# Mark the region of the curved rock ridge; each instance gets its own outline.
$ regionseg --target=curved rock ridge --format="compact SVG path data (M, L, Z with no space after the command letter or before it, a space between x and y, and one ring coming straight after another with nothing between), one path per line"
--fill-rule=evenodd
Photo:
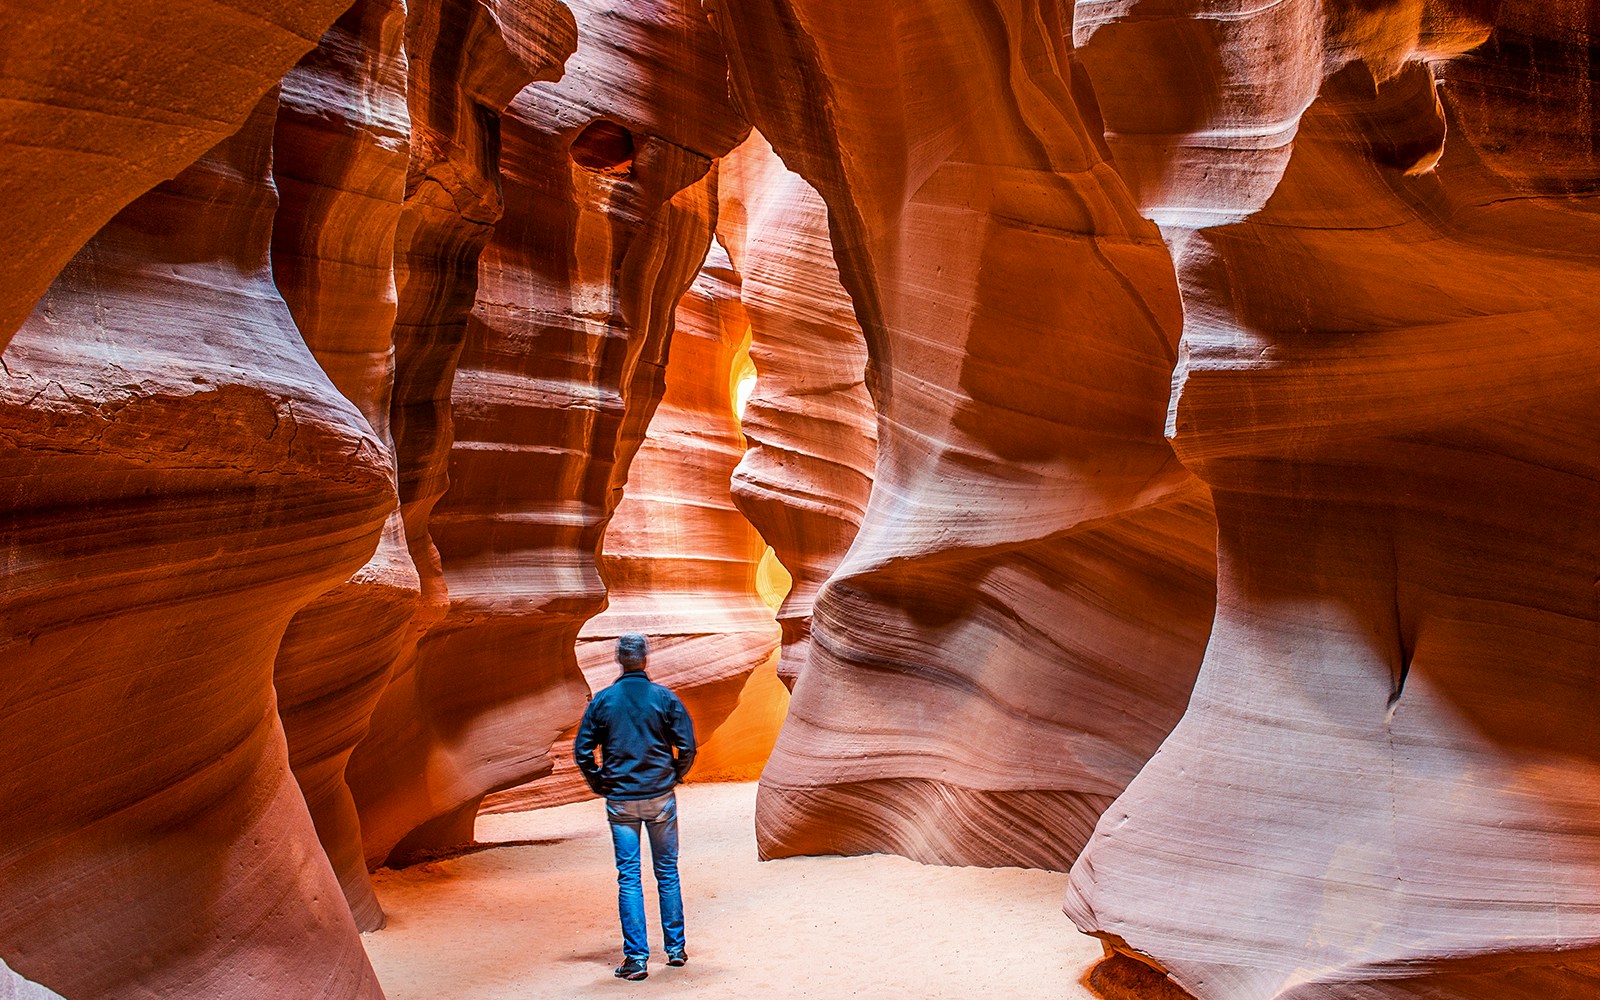
M1592 718L1600 652L1599 545L1588 514L1600 507L1600 331L1588 300L1600 274L1600 164L1594 152L1594 7L1503 3L1482 46L1445 63L1423 46L1401 67L1350 62L1321 83L1269 200L1247 220L1190 235L1179 267L1188 320L1169 433L1182 460L1213 488L1219 527L1218 621L1188 711L1161 750L1106 813L1073 872L1066 909L1077 925L1151 965L1200 1000L1592 997L1600 983L1600 732Z
M243 128L177 177L131 203L82 249L57 279L6 350L0 382L0 536L8 575L0 609L0 765L4 774L0 820L0 952L17 972L68 997L176 996L378 998L382 995L291 773L273 692L273 655L292 615L368 561L397 498L386 447L310 355L272 279L268 250L275 205L270 169L276 93L262 101Z
M755 133L720 165L718 235L741 275L741 299L751 325L750 357L756 378L740 421L749 446L733 475L733 500L772 547L794 582L777 614L784 636L778 675L791 687L809 657L812 608L817 592L843 558L858 529L870 492L877 437L877 415L865 385L866 345L834 263L825 204L804 179L786 169L761 134Z
M720 247L713 244L699 275L677 306L663 393L642 444L630 464L625 492L607 528L600 568L608 594L607 610L582 624L575 652L589 691L598 691L616 679L615 638L636 631L650 638L648 676L672 689L686 703L700 744L708 742L737 705L753 671L776 653L781 636L773 611L760 592L757 576L767 545L734 504L728 483L745 447L735 409L736 382L750 330L740 301L738 280ZM571 761L571 733L552 749L554 775L485 803L488 811L507 811L580 800L592 795ZM722 770L759 771L759 763L726 755L711 764Z
M835 253L869 346L880 437L871 497L851 551L815 599L810 659L796 683L788 720L763 778L756 825L763 856L892 850L926 861L1067 867L1102 809L1131 779L1180 716L1204 648L1214 601L1209 496L1174 458L1162 432L1181 316L1168 252L1106 160L1092 101L1065 41L1069 22L1059 4L941 3L911 6L878 0L842 7L817 0L716 4L740 101L775 149L827 202Z
M429 523L435 506L450 486L447 466L452 445L451 390L478 286L479 258L503 212L501 188L501 113L530 82L557 80L577 41L571 11L554 0L485 3L478 0L438 0L408 5L406 13L407 99L411 128L402 205L394 239L395 315L392 331L395 370L389 407L405 542L421 588L410 621L384 643L396 650L385 689L372 713L366 736L352 754L345 774L358 810L364 855L369 866L384 862L403 837L436 814L425 776L437 746L429 737L432 708L418 682L415 660L418 642L446 616L450 600Z
M0 259L0 351L54 278L89 239L129 202L188 166L245 123L259 101L310 48L348 4L348 0L261 0L246 5L224 0L182 0L154 5L111 0L70 0L64 3L4 0L0 18L8 27L0 44L0 146L0 217L26 238L13 241Z
M405 189L410 123L406 102L405 8L398 0L359 0L284 80L276 127L273 169L280 196L271 245L275 280L309 348L335 385L358 408L393 458L389 400L394 379L395 240ZM418 575L407 548L399 507L390 514L373 558L345 582L308 605L288 624L276 661L275 686L292 769L359 928L369 931L382 925L382 912L369 884L356 809L343 775L351 751L359 741L402 645L420 593Z
M580 42L559 83L533 85L517 95L500 121L499 144L505 210L480 260L476 301L450 392L449 488L428 522L449 596L441 617L420 639L413 662L395 679L369 735L352 760L371 796L358 795L369 860L396 859L468 841L481 798L549 772L549 746L580 717L588 691L573 651L578 629L605 604L597 561L605 527L621 495L629 463L659 398L674 307L705 258L715 214L711 163L741 141L748 129L728 102L725 61L697 2L643 6L621 2L573 2Z

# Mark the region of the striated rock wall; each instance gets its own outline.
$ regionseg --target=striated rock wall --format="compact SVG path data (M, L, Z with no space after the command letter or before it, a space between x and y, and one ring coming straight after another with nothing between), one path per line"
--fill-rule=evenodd
M405 542L419 580L420 596L410 621L401 631L388 682L372 714L368 733L351 756L346 777L360 816L363 851L368 864L382 863L409 832L436 815L430 774L442 740L432 735L434 696L417 671L417 643L446 616L450 602L431 527L432 511L451 484L446 470L452 445L451 390L478 284L479 258L503 213L501 186L501 112L530 82L557 79L577 40L571 12L553 0L485 5L474 0L443 0L407 8L408 100L411 129L403 202L395 236L396 313L393 328L395 369L390 408Z
M174 176L240 127L261 99L309 48L348 4L347 0L260 0L245 7L217 0L188 0L152 5L100 0L42 3L37 0L4 0L0 18L8 27L0 44L0 141L7 151L0 161L0 216L27 239L14 240L0 259L0 351L62 268L115 213L156 184Z
M394 464L389 414L394 373L395 237L405 190L410 123L406 102L405 8L393 0L362 0L347 11L284 81L276 125L273 168L280 199L271 237L274 278L308 347L342 394L358 407ZM420 593L398 505L390 514L373 557L348 580L311 603L291 620L278 651L274 681L293 771L359 927L367 931L382 925L382 914L368 881L359 820L343 773L398 655Z
M734 403L747 356L751 328L740 303L739 281L722 249L714 243L695 281L677 305L664 393L629 469L626 491L607 530L602 568L608 591L608 609L583 625L577 648L580 666L594 691L614 680L619 670L614 657L615 636L634 631L650 636L649 671L653 679L671 688L686 703L700 743L708 741L736 706L752 671L777 653L781 635L772 609L763 599L757 572L768 545L735 505L728 483L745 448Z
M686 704L699 742L706 743L736 707L753 671L776 654L780 636L773 612L759 590L758 570L767 545L733 504L728 481L745 447L734 405L749 334L736 277L719 247L714 245L696 279L677 306L662 395L645 438L629 466L625 492L606 530L605 551L599 565L607 591L607 609L581 625L575 652L588 691L598 691L616 679L615 638L625 632L640 632L650 638L648 670L651 679L672 689ZM592 794L571 760L571 730L551 750L553 775L485 802L485 811L511 811L580 800ZM753 770L734 750L713 762L721 770Z
M291 773L274 697L273 664L280 637L293 614L369 560L396 498L385 445L315 363L274 285L267 254L275 207L270 168L277 95L262 100L243 128L177 177L130 204L71 260L7 348L0 383L0 530L8 574L0 606L0 772L1 953L15 971L68 997L169 995L373 998L382 997Z
M449 399L455 439L449 453L449 488L429 521L449 599L395 686L354 762L373 794L361 804L369 858L378 860L469 840L480 800L489 792L523 783L550 770L548 747L581 713L588 690L572 650L581 624L602 608L605 594L596 565L603 534L661 389L673 307L694 276L709 244L715 212L711 162L741 141L747 128L728 103L725 62L697 4L572 3L580 41L560 83L528 87L512 102L499 131L505 213L482 255L476 303Z
M817 592L842 560L860 524L870 494L878 418L865 386L866 344L838 275L823 201L803 179L786 168L760 133L755 133L720 165L718 236L741 274L741 298L751 326L750 358L757 377L740 421L749 446L733 475L734 501L771 546L794 581L777 615L783 630L783 653L777 673L791 687L810 654L811 615Z
M756 825L763 855L891 850L928 861L1067 867L1099 817L1178 719L1204 648L1213 602L1210 502L1161 437L1181 315L1167 251L1106 160L1092 103L1064 43L1068 23L1058 5L853 3L850 9L804 0L715 5L741 101L778 152L827 202L840 271L869 345L879 445L871 499L850 553L815 599L810 658L795 686L789 717L763 779Z
M1222 75L1207 83L1237 99L1293 108L1287 143L1252 197L1226 205L1241 220L1181 237L1180 273L1188 320L1169 431L1181 458L1214 489L1219 529L1219 607L1213 636L1189 710L1161 751L1110 809L1074 870L1066 909L1075 921L1201 998L1587 998L1600 989L1600 905L1596 905L1600 740L1592 715L1600 639L1599 552L1586 515L1600 504L1600 334L1586 300L1598 274L1592 6L1504 2L1475 24L1449 6L1394 5L1386 16L1411 15L1409 36L1384 18L1320 17L1307 3L1298 28L1268 35L1278 50L1338 49L1329 39L1368 38L1367 48L1310 64L1310 82ZM1224 156L1183 145L1172 162L1129 166L1165 176L1157 204L1227 203L1228 183L1212 191L1201 164ZM1147 23L1130 10L1127 24L1093 34L1102 72L1127 61L1115 44ZM1188 68L1206 61L1191 45L1162 52L1163 65ZM1135 87L1125 74L1102 90Z

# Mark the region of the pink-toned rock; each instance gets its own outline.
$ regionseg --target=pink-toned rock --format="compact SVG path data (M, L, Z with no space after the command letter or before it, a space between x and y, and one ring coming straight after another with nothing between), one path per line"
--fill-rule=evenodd
M628 632L643 633L650 641L648 672L652 679L671 688L686 704L699 742L708 741L738 703L753 670L775 654L781 637L772 609L758 590L758 567L768 546L733 503L728 481L745 447L735 409L735 394L750 328L739 300L739 283L720 247L713 245L703 268L677 307L663 394L642 444L631 462L625 492L607 528L600 568L607 590L608 608L582 626L575 651L589 691L598 691L616 679L615 637ZM592 794L571 760L571 733L552 749L554 774L523 789L515 789L484 804L487 811L507 811L580 800ZM749 771L752 761L737 759L731 750L714 763L720 770Z
M500 112L529 82L557 79L577 40L568 8L552 0L510 0L491 6L471 0L440 0L407 7L408 101L411 131L404 200L395 240L396 314L393 329L395 364L391 416L406 546L419 577L421 596L409 624L403 628L389 682L373 712L367 735L351 757L346 776L358 810L367 863L383 863L403 837L436 814L426 778L437 746L449 739L434 736L433 712L454 695L425 688L415 666L419 639L444 618L450 604L430 524L433 509L450 485L446 469L453 440L449 396L478 284L478 259L503 211L500 186Z
M382 998L290 770L274 697L272 660L294 612L367 562L396 499L385 447L312 359L273 283L267 252L275 205L270 171L276 93L262 101L244 128L183 173L129 205L73 258L8 347L0 380L0 535L8 574L0 609L0 769L5 774L0 815L0 954L19 973L68 997L168 996Z
M1600 176L1592 95L1593 12L1510 1L1499 6L1492 34L1458 20L1450 37L1487 43L1446 63L1426 31L1413 33L1410 63L1374 57L1329 67L1269 196L1246 220L1188 235L1179 268L1188 319L1170 432L1181 459L1213 487L1219 528L1219 611L1190 708L1161 751L1109 810L1074 870L1066 908L1073 920L1203 1000L1588 998L1600 990L1600 730L1594 723L1600 618L1592 512L1600 507L1600 335L1589 299L1600 275ZM1252 81L1263 106L1278 101L1278 81ZM1278 49L1316 47L1303 31L1278 37ZM1172 66L1198 62L1181 48L1165 56ZM1194 181L1175 201L1211 197ZM1349 20L1313 30L1349 33Z
M280 199L273 230L272 260L276 283L317 362L393 454L389 415L394 366L391 335L395 316L395 236L405 188L410 125L406 104L405 9L397 0L360 0L335 23L312 53L287 75L280 99L272 163ZM344 778L345 766L398 657L419 597L419 580L406 546L399 507L389 517L374 556L345 583L317 599L293 618L279 648L274 680L293 771L359 928L381 927L383 914L369 884L356 809Z
M572 652L578 628L604 604L596 562L603 534L657 399L675 304L693 279L710 241L716 201L707 174L713 160L741 141L747 128L728 103L725 62L697 4L685 1L647 7L617 2L572 3L581 42L560 82L533 86L519 94L500 123L505 213L482 257L477 301L452 390L449 489L430 520L448 592L448 609L418 644L415 660L379 709L393 714L357 751L355 762L380 792L361 804L369 858L399 857L469 840L480 801L487 793L523 783L549 770L549 745L580 717L588 689Z
M777 615L785 636L778 674L791 687L809 656L812 607L820 587L836 569L855 536L870 494L878 418L865 386L866 344L835 265L824 203L803 179L786 169L763 137L755 133L720 165L718 234L741 274L741 298L751 325L750 357L757 375L741 421L750 445L733 476L734 501L772 547L794 582Z
M880 412L878 457L870 502L854 547L815 600L812 649L762 786L757 835L764 855L895 851L929 861L1067 867L1099 816L1179 718L1202 653L1212 612L1212 528L1207 494L1177 462L1162 435L1181 315L1169 255L1105 158L1089 90L1075 75L1062 12L1056 4L1011 7L947 2L911 6L880 0L842 6L813 0L715 4L742 106L788 164L814 185L828 205L835 252L872 355L868 380Z
M0 255L0 351L65 264L117 211L161 181L168 180L241 126L259 101L347 6L349 0L260 0L247 6L216 0L177 0L156 5L120 0L6 0L0 4L0 22L6 26L0 50L0 216L18 237Z

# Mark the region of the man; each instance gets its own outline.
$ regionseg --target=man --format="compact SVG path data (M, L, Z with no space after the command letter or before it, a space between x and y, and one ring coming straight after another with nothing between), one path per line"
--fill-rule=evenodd
M640 870L640 824L647 830L660 903L663 937L668 966L683 966L688 961L677 863L678 841L674 787L689 772L697 749L691 722L682 702L669 690L646 677L647 639L639 633L628 633L617 639L616 656L623 671L619 679L593 697L582 719L574 747L575 760L592 790L605 798L618 875L618 901L625 957L613 975L631 982L647 978L648 945ZM601 763L597 764L593 753L601 749Z

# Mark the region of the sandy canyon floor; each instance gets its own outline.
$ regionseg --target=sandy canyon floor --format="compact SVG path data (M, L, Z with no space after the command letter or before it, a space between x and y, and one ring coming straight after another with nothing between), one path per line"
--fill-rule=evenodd
M1097 941L1077 934L1060 911L1065 875L1031 870L933 867L890 856L807 858L758 863L753 832L755 784L689 785L680 790L681 867L691 960L685 968L668 968L661 959L652 880L645 875L654 955L647 981L626 984L610 975L621 954L615 907L615 875L602 806L593 801L536 812L480 817L476 834L485 849L401 871L382 871L375 880L389 926L363 938L389 1000L561 1000L629 993L700 998L843 998L949 1000L989 997L1073 999L1094 997L1080 982L1102 951Z

